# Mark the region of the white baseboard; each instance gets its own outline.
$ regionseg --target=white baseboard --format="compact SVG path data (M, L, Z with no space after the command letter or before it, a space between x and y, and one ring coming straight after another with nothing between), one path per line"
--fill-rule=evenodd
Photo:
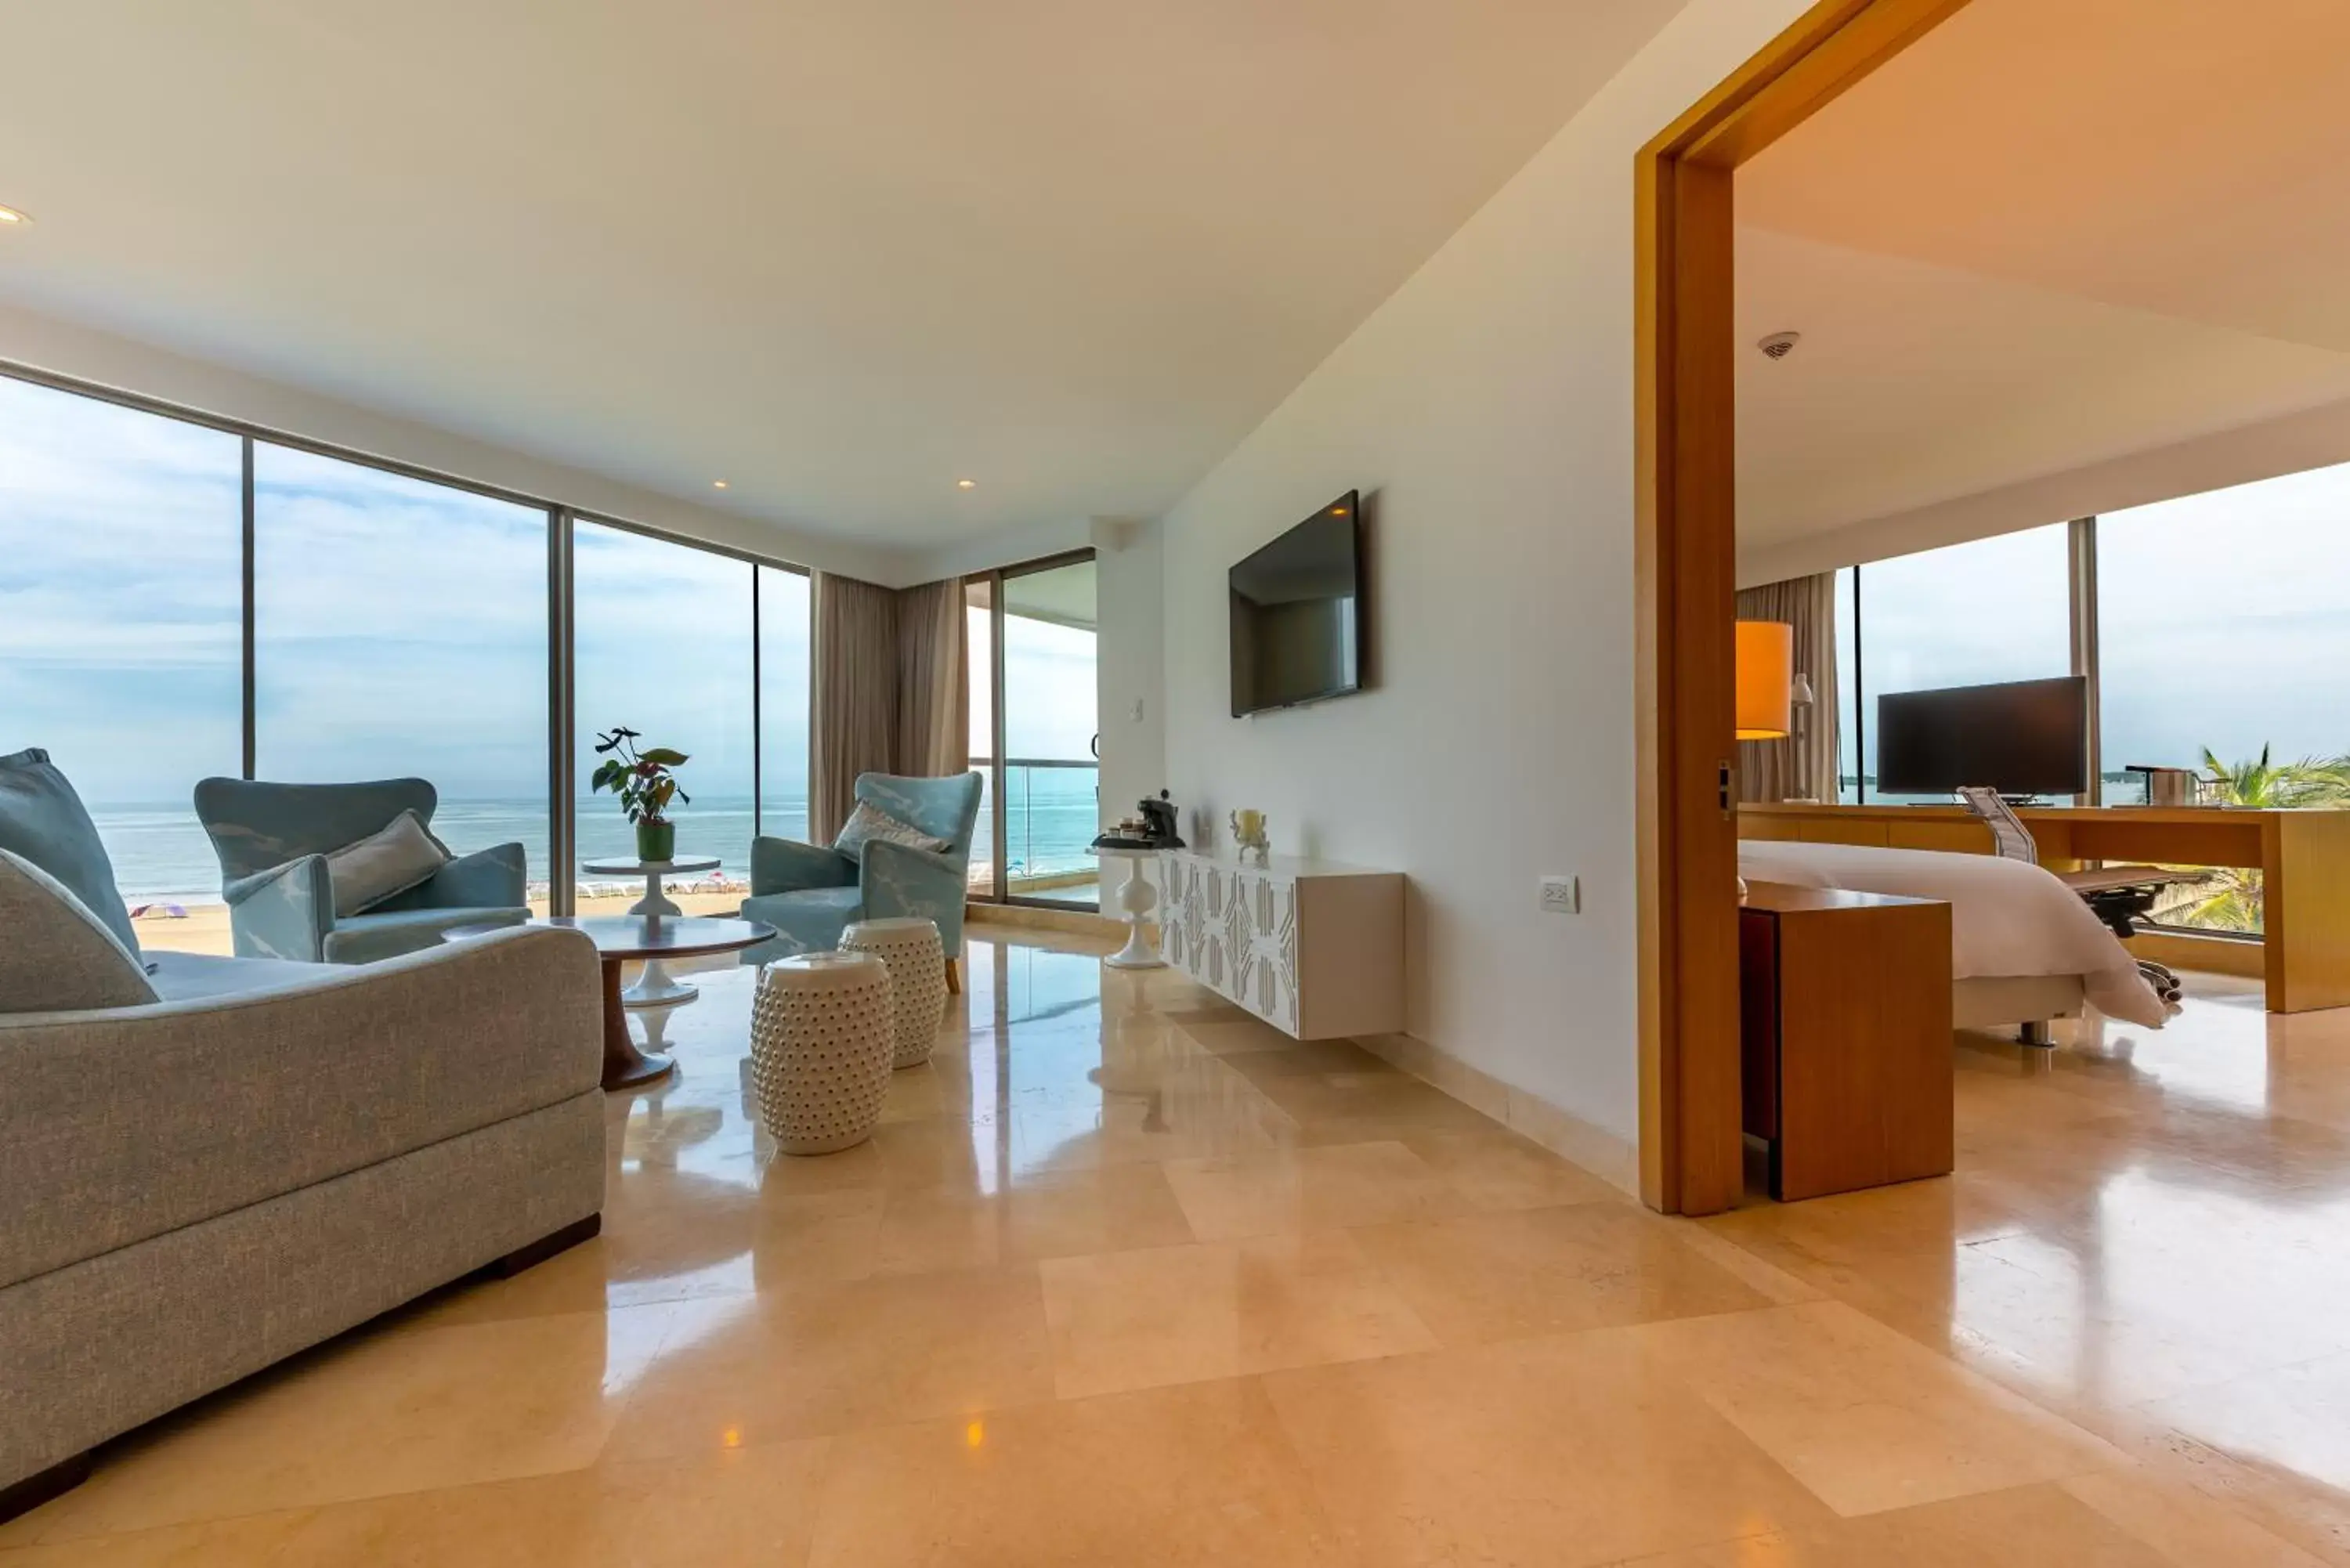
M1407 1072L1596 1175L1632 1197L1638 1193L1638 1161L1636 1145L1523 1090L1509 1085L1435 1045L1413 1036L1400 1033L1361 1037L1357 1043L1399 1069Z

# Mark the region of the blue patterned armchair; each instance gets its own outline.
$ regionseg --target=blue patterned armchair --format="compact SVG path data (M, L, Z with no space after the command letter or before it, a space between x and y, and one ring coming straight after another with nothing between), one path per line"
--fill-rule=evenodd
M751 869L752 895L742 904L741 918L766 922L778 931L777 939L744 952L743 962L764 963L795 953L834 949L848 924L866 919L914 916L937 923L948 961L949 984L957 988L969 860L983 782L978 774L918 778L873 773L858 776L856 798L950 845L940 854L883 840L867 842L859 857L827 847L764 836L754 840Z
M403 810L413 809L428 827L438 801L433 784L417 778L328 784L290 784L213 777L196 784L193 806L219 857L236 955L355 964L436 946L448 927L476 923L524 924L528 919L525 846L513 842L455 858L427 881L353 915L337 917L325 856L383 828Z

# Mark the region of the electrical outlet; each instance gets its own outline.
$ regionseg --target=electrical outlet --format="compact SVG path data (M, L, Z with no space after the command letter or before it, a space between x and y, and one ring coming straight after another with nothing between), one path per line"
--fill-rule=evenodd
M1539 907L1543 912L1559 914L1579 914L1581 910L1580 877L1545 876L1539 880Z

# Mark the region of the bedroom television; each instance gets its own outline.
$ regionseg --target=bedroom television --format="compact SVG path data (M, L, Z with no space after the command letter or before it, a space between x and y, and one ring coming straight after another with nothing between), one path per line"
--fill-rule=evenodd
M1230 568L1229 620L1232 713L1236 717L1351 693L1361 690L1363 628L1357 493L1349 491Z
M2085 793L2089 788L2087 684L2085 677L2073 677L1884 694L1877 700L1876 791L1892 794L1947 794L1961 787L1985 785L2012 799Z

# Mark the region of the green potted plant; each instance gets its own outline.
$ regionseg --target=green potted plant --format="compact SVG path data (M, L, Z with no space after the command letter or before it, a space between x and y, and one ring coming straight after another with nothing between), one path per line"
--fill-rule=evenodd
M681 789L672 771L688 762L687 755L667 747L635 748L640 733L622 727L607 733L598 733L595 752L607 757L592 774L591 787L598 793L608 789L617 794L628 817L635 826L639 859L645 862L666 862L674 858L675 826L665 814L671 800L689 805L691 797Z

